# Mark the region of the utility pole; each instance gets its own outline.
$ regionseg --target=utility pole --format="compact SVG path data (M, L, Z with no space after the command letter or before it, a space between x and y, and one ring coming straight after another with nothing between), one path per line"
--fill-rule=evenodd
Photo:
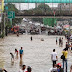
M69 15L70 13L70 0L69 1Z
M5 13L4 15L4 37L5 35Z
M69 25L69 37L70 35L70 23Z
M2 0L1 2L1 23L2 21ZM2 34L2 22L1 24L1 36Z
M19 9L21 12L21 6L19 2Z

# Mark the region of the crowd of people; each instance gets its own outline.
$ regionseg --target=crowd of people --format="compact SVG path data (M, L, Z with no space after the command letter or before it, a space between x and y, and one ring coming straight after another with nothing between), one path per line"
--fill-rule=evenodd
M67 65L67 55L68 55L68 50L72 50L72 43L71 44L69 43L69 38L66 37L67 41L64 49L63 49L62 54L60 57L62 61L62 64L61 63L57 63L58 60L58 56L57 53L55 49L53 49L53 52L51 53L52 68L50 68L48 72L68 72L68 65ZM17 49L15 49L15 54L13 54L11 51L10 54L11 55L11 62L13 62L13 64L15 59L19 59L19 56L20 56L20 61L22 61L22 59L24 54L23 47L21 47L21 49L18 51ZM20 65L21 69L19 70L19 72L31 72L32 71L32 68L29 66L26 68L26 65L24 65L22 64ZM58 37L56 37L56 45L58 45L59 44L59 47L63 47L63 37L61 37L58 39ZM0 69L0 71L4 71L7 72L5 69ZM70 72L72 72L72 64L70 68ZM33 40L33 37L31 36L30 39L32 41ZM18 55L20 55L18 56ZM58 43L59 42L59 43Z
M53 49L53 51L51 55L51 59L53 64L53 66L54 67L50 68L49 72L68 72L68 66L67 61L68 51L71 51L72 49L72 42L70 45L69 39L71 38L67 37L66 36L67 41L64 49L63 49L61 57L60 57L62 61L62 64L60 63L57 64L58 58L58 56L55 49ZM61 38L60 36L59 41L59 47L63 47L63 37ZM58 43L58 37L56 37L56 46ZM70 71L71 72L72 72L72 66L71 64Z
M59 41L59 46L62 47L63 47L63 37L61 38L60 36ZM56 46L58 43L58 37L56 37Z
M63 49L63 51L62 51L62 56L60 57L62 59L62 62L63 62L63 66L61 65L61 63L59 63L57 65L58 57L57 54L54 48L52 54L51 54L51 59L53 63L53 68L50 69L49 72L67 72L67 55L68 55L68 52L67 49ZM64 71L64 68L65 68L65 71ZM62 69L61 66L63 67ZM65 64L66 66L64 66ZM64 63L66 63L64 64Z

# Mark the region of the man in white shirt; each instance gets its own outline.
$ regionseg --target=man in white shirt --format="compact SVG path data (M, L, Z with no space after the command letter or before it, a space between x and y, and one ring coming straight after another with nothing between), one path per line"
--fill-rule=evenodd
M23 68L18 71L20 72L25 72L26 66L27 65L23 65L22 67Z
M51 59L53 63L53 68L54 66L55 65L57 60L58 60L57 57L57 52L56 54L55 49L53 49L53 51L51 55Z

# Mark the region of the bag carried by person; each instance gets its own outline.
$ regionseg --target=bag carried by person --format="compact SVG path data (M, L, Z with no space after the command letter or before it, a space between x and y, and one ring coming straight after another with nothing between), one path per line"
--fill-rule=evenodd
M65 57L64 55L65 54L61 55L61 59L63 59L64 61Z

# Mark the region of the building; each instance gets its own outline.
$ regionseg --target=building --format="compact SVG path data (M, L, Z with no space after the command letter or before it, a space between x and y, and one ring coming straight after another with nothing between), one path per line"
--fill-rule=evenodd
M70 3L59 3L58 5L58 9L61 10L70 10L71 12L72 8L72 4Z

